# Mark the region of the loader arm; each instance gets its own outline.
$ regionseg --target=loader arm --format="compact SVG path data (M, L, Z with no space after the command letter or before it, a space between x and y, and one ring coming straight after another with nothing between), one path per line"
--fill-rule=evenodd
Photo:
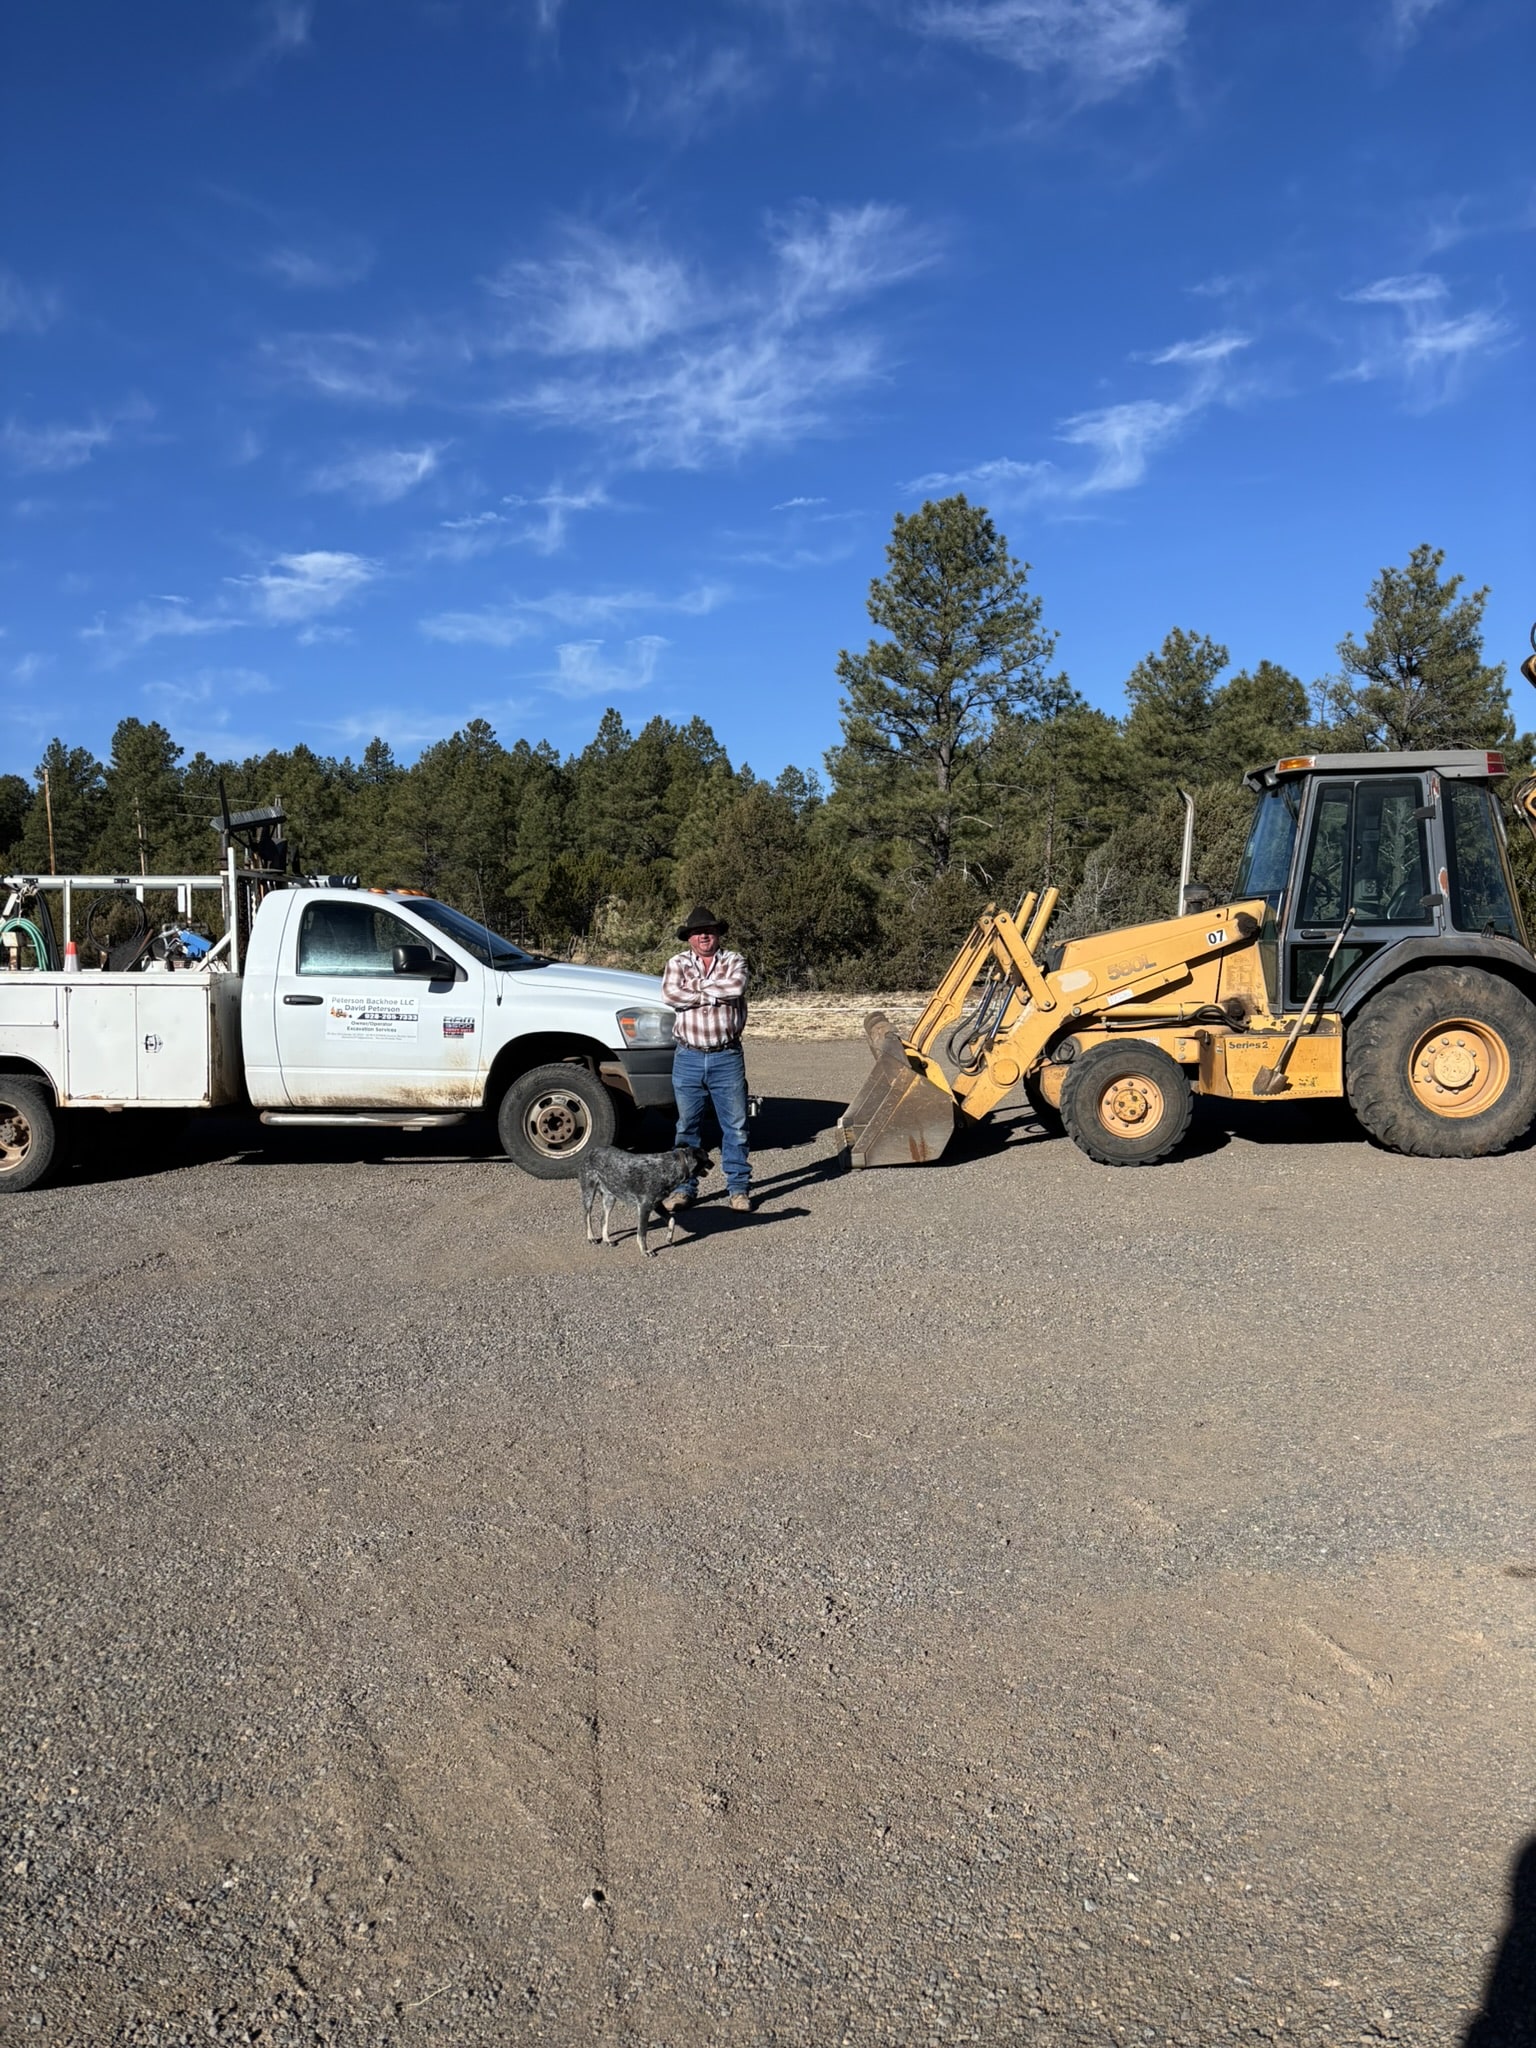
M995 1108L1041 1063L1049 1047L1079 1020L1091 1030L1124 1006L1208 1007L1216 992L1217 958L1254 941L1263 904L1195 914L1076 942L1055 970L1043 966L1039 950L1059 894L1052 888L1041 896L1027 895L1015 916L990 905L981 915L906 1040L881 1012L866 1019L865 1031L876 1061L867 1083L839 1122L839 1139L856 1167L924 1162L937 1158L953 1132L957 1113L978 1121Z

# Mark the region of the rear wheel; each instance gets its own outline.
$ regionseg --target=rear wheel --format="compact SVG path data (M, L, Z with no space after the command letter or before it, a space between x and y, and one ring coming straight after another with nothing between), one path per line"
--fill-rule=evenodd
M556 1063L533 1068L514 1081L503 1098L496 1123L504 1150L523 1170L538 1178L574 1178L583 1159L593 1147L612 1143L616 1127L615 1102L606 1087L589 1069L576 1063Z
M1185 1136L1192 1114L1192 1093L1183 1069L1159 1048L1144 1041L1131 1040L1122 1044L1101 1044L1086 1052L1070 1066L1061 1095L1061 1117L1067 1131L1079 1148L1101 1164L1125 1166L1153 1163L1166 1157Z
M1478 967L1446 966L1412 971L1374 997L1346 1030L1346 1090L1352 1110L1370 1135L1391 1150L1428 1157L1478 1157L1504 1151L1527 1131L1536 1112L1536 1006L1513 984Z
M0 1192L19 1192L35 1186L45 1178L53 1162L56 1144L56 1112L43 1087L0 1073Z

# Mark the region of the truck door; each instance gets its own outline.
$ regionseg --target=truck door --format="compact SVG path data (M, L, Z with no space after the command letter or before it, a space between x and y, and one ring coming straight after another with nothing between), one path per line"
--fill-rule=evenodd
M286 933L276 983L275 1013L278 1055L286 1097L292 1107L461 1108L478 1106L483 1090L481 1063L484 969L441 937L380 904L324 897L304 903L294 932ZM411 971L429 950L441 971L425 974Z
M1321 777L1313 784L1305 827L1305 849L1284 949L1284 1003L1293 1014L1306 999L1348 908L1354 906L1355 921L1331 968L1322 1002L1329 1004L1362 963L1387 944L1439 929L1439 899L1433 890L1421 776Z

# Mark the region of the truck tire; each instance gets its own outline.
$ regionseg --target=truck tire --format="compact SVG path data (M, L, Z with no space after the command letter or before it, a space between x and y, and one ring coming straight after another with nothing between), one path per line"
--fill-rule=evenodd
M1192 1093L1184 1070L1157 1046L1133 1039L1120 1043L1101 1044L1084 1053L1070 1068L1061 1095L1061 1118L1070 1137L1091 1158L1106 1165L1133 1166L1154 1163L1169 1155L1185 1135L1192 1115Z
M0 1192L20 1192L42 1183L53 1163L57 1139L57 1113L45 1090L34 1083L0 1072Z
M575 1178L583 1158L593 1147L612 1143L617 1123L615 1103L606 1086L585 1066L573 1061L536 1066L518 1077L505 1092L497 1117L498 1134L506 1154L527 1173L543 1179Z
M1536 1005L1515 985L1481 968L1446 965L1411 971L1373 997L1345 1030L1346 1093L1353 1112L1371 1137L1390 1150L1423 1157L1466 1158L1501 1153L1525 1134L1536 1114Z

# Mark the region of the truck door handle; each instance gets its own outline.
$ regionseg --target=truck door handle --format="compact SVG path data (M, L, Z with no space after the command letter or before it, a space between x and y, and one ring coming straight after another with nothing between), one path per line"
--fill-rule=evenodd
M325 999L319 995L303 994L284 994L283 999L284 1005L297 1006L319 1006Z

